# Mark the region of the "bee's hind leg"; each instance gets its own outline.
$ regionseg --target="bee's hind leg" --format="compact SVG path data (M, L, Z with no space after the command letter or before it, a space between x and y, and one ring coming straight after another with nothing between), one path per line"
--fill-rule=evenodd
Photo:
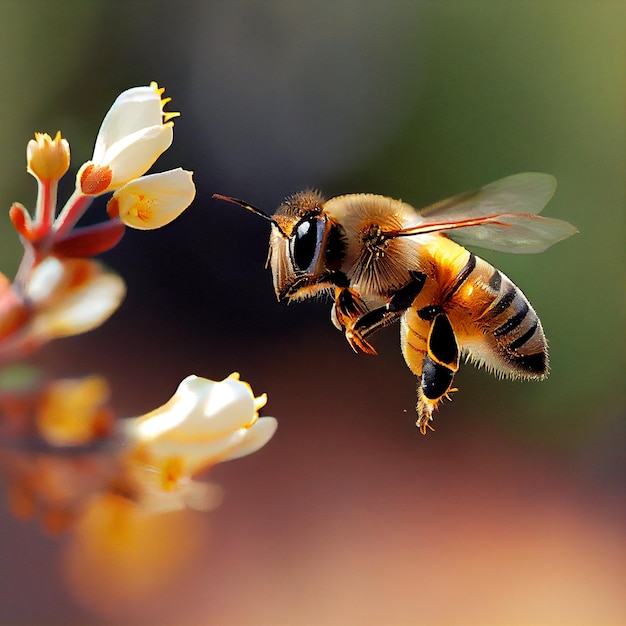
M416 423L422 433L426 433L428 428L432 429L429 422L432 421L432 415L439 402L451 392L454 376L459 366L459 349L455 334L448 318L444 312L436 312L429 333L427 347L427 353L424 357L418 392L418 402L417 407L418 419Z

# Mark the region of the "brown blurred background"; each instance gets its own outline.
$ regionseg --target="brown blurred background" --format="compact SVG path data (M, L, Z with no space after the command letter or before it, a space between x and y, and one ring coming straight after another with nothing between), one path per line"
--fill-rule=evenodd
M130 293L120 311L98 331L48 346L34 361L56 376L104 373L112 383L115 407L121 415L138 415L164 402L187 373L220 379L235 371L270 398L264 413L277 416L280 429L268 446L253 456L216 468L211 477L224 488L224 504L210 515L188 514L197 543L176 545L176 524L141 549L150 555L168 536L183 563L120 556L108 569L97 558L80 560L80 575L66 563L78 560L71 537L49 538L33 524L20 524L0 502L0 624L357 625L626 624L624 509L624 215L626 196L626 7L619 1L427 2L140 2L1 0L0 5L1 163L0 200L7 209L17 199L32 208L36 186L25 171L25 146L34 131L61 132L71 143L74 169L90 156L101 118L121 90L157 80L174 100L168 109L179 110L173 147L155 165L155 171L181 166L195 171L198 199L174 224L153 233L131 232L103 259L126 279ZM536 257L480 252L520 285L540 315L550 341L552 374L543 384L499 381L467 365L456 378L460 392L436 415L436 431L423 438L414 425L415 381L401 360L396 327L374 338L380 356L355 355L329 321L329 302L278 305L266 269L268 225L239 209L211 199L213 192L243 198L271 213L287 194L311 186L330 196L353 192L390 194L418 206L520 171L544 171L556 175L560 186L545 214L574 222L581 234ZM20 246L4 212L0 224L0 269L11 277L19 262ZM133 567L164 571L156 583L133 588ZM63 198L74 187L69 175Z

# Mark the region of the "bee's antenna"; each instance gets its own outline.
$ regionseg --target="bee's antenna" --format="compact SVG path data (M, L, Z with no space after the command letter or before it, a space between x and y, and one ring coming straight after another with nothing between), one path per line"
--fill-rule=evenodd
M218 194L213 194L212 198L220 199L238 205L263 218L272 223L278 230L282 236L288 239L288 235L283 230L275 219L259 209L239 199Z

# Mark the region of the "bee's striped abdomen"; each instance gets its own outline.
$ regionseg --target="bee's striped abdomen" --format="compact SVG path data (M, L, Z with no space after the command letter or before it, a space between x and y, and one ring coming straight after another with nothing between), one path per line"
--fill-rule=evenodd
M548 359L547 346L540 320L522 291L506 276L483 259L477 258L472 272L465 277L463 286L457 286L452 309L458 311L460 343L473 360L503 375L516 377L539 378L546 377L548 370Z
M513 370L516 375L527 377L544 377L548 372L548 363L547 344L539 318L523 293L515 284L498 270L483 261L492 273L489 280L495 295L494 301L478 319L478 323L492 335L499 353ZM493 289L494 284L498 289Z

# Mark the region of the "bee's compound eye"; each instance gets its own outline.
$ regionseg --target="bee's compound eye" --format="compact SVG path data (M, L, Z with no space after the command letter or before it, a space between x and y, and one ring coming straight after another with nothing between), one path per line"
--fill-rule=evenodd
M308 218L303 220L297 225L293 242L293 260L297 270L301 271L305 271L312 265L315 260L321 235L320 222L320 218Z

